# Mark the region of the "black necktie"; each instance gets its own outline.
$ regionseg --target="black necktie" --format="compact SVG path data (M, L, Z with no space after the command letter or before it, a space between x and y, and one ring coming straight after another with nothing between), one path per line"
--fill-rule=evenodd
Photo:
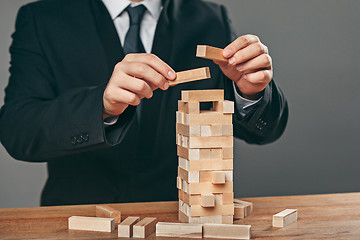
M128 12L130 20L130 26L125 38L124 47L124 51L125 55L129 53L144 53L145 51L140 36L140 25L146 10L146 7L143 5L139 5L135 7L130 6L126 8L127 13Z

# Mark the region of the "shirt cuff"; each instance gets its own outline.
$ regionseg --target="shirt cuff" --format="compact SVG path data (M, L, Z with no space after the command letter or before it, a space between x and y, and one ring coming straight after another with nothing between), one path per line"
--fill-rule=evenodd
M252 112L260 101L261 101L263 97L257 100L252 100L246 99L239 94L237 88L234 81L233 83L232 81L233 85L235 98L236 108L241 116L244 117L248 114Z
M120 116L111 116L113 117L109 117L105 119L104 120L104 126L106 127L114 125L118 121L119 117Z

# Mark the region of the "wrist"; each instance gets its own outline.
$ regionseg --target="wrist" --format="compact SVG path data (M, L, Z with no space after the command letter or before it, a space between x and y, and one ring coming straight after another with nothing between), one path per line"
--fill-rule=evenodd
M103 108L103 110L102 117L104 121L107 117L108 118L113 116L107 113L105 108Z
M248 100L250 100L255 101L260 99L263 95L263 91L258 92L253 94L246 94L242 92L237 84L238 83L233 84L236 86L235 89L238 94L242 97Z

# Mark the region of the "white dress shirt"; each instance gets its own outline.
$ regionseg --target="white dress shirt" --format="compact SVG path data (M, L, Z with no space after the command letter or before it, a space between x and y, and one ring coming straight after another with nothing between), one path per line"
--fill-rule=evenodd
M125 10L130 4L133 8L138 5L143 4L147 9L143 17L140 28L140 37L142 41L144 48L147 53L151 53L152 49L153 42L155 34L157 23L163 8L161 0L144 0L140 2L134 2L130 0L102 0L114 22L115 26L121 42L122 46L124 46L125 36L129 29L130 25L130 21L129 16ZM244 117L259 100L255 101L249 100L244 98L237 93L235 84L233 84L235 95L236 107L241 116ZM118 117L110 117L104 121L105 125L109 126L117 122Z

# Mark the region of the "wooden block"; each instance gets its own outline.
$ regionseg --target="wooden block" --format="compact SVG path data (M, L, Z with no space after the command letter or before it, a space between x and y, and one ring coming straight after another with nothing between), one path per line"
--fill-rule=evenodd
M182 189L182 179L179 177L177 177L177 187L178 189Z
M273 227L285 227L288 225L297 221L297 209L287 209L274 215L273 216Z
M188 146L190 148L229 148L233 147L233 138L232 136L206 137L199 137L193 136L195 137L189 137L189 141Z
M222 216L222 224L233 224L233 216L231 215L227 216Z
M204 207L215 207L215 198L214 194L211 194L207 193L205 194L201 194L201 206Z
M233 125L223 125L222 128L222 136L233 136Z
M140 218L138 217L128 217L122 222L118 225L118 237L125 237L129 238L133 236L133 225L134 225L138 222Z
M197 205L201 205L201 194L191 194L191 195L182 191L183 190L179 190L179 199L183 201L185 203L190 206ZM215 198L215 205L228 205L233 204L234 197L233 196L233 192L229 192L225 193L216 193L214 194Z
M156 225L156 236L167 237L171 237L190 238L202 238L202 224L194 224L174 223L158 222Z
M200 175L199 171L190 172L185 169L184 169L179 166L178 169L178 176L182 179L189 183L199 183L199 179L200 179L199 175Z
M211 136L222 136L223 132L222 127L223 126L219 124L217 125L211 125Z
M253 203L245 201L239 199L235 199L233 200L235 204L235 205L242 206L242 205L245 206L245 217L250 216L253 212Z
M197 205L189 206L189 213L188 215L192 217L201 216L208 216L227 215L233 215L234 213L234 205L232 204L229 205L217 205L214 207L209 208L211 207L206 208L201 206L202 205Z
M214 101L213 104L213 111L221 113L228 115L228 114L230 115L234 113L234 103L233 101L225 100L223 101Z
M115 224L119 224L121 221L121 212L111 207L104 205L100 206L96 206L96 217L110 218L114 218L114 220Z
M223 51L223 49L218 48L205 45L198 45L197 48L197 52L196 56L199 57L214 60L226 62L228 62L228 59L225 58L222 53Z
M193 217L190 218L199 218L198 221L200 223L215 223L222 224L223 222L223 218L220 214L219 216L207 216Z
M183 139L182 138L183 147L188 148L189 146L189 137L187 136L182 135Z
M233 159L233 147L229 148L223 148L222 151L222 155L223 159Z
M182 101L185 102L203 102L220 101L224 101L224 90L222 89L213 89L209 90L196 90L182 91Z
M232 159L230 160L203 160L191 161L185 160L181 163L185 166L181 168L183 168L189 171L202 171L221 170L233 170L233 161Z
M184 102L179 100L178 103L178 111L180 112L194 114L192 113L199 114L200 112L200 106L199 102Z
M73 216L68 218L68 228L71 230L95 231L104 232L111 232L115 229L115 225L114 218L107 218L89 217Z
M204 160L212 158L211 157L211 149L200 149L200 160Z
M185 136L201 136L201 126L186 125L178 123L176 123L176 133Z
M250 239L251 237L251 226L249 225L221 224L214 224L210 223L208 224L204 224L203 229L203 236L206 238L212 238L231 239Z
M210 183L190 183L189 186L188 193L191 194L195 194L210 193L208 192L215 193L232 193L233 191L233 182L226 182L225 184L217 185Z
M209 151L211 152L210 155L210 159L222 159L222 149L220 148L213 148Z
M177 146L177 153L179 157L190 160L199 160L200 158L200 149L191 149L185 148L181 146Z
M176 123L184 124L185 122L185 114L186 113L177 111L176 114Z
M182 145L181 141L181 137L180 134L176 134L176 145L180 145L181 146Z
M243 205L238 205L234 204L234 214L233 218L236 219L241 219L245 218L245 207L247 206Z
M195 205L201 205L201 194L193 194L191 195L181 190L179 190L179 200L180 200L190 206Z
M182 167L181 168L186 170L191 171L190 168L189 163L190 165L190 161L181 157L179 157L178 160L179 160L178 162L178 166Z
M186 114L185 112L185 125L206 125L217 124L228 125L232 125L232 115L224 115L224 114L212 111L201 111L200 114Z
M201 136L205 137L207 136L211 136L211 130L210 125L202 125L201 127L200 125L201 131L200 137Z
M225 100L223 103L223 113L226 114L233 114L234 112L234 102L232 101Z
M223 193L222 196L222 200L224 205L228 205L232 203L234 199L234 195L232 191L231 193Z
M192 217L188 216L183 212L179 211L178 215L178 219L180 222L187 223L200 224L209 223L228 224L233 224L233 217L232 215L226 216L204 216Z
M182 182L182 191L187 192L185 193L189 193L189 185L184 179Z
M207 149L203 148L204 149L200 149L200 159L203 160L209 159L218 160L222 159L222 149L220 148L212 148Z
M195 69L179 72L176 73L177 77L175 80L171 81L169 81L169 86L174 86L183 83L185 83L200 80L211 78L210 71L209 67L205 67L201 68Z
M145 238L151 234L156 231L156 226L157 220L156 218L146 217L139 222L134 225L133 228L133 237L136 238Z
M225 184L225 172L223 171L216 171L212 172L212 177L211 182L214 184Z

